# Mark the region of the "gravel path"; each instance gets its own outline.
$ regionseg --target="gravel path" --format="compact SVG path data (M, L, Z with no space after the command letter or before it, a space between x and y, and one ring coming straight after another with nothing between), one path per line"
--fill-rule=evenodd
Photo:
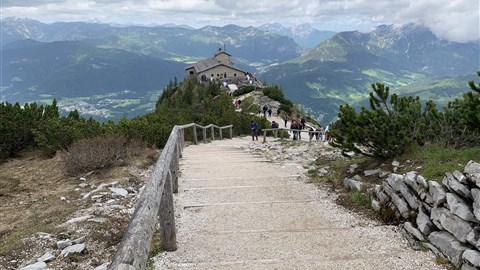
M252 142L250 137L245 137L186 147L181 160L180 190L176 198L176 213L178 250L174 252L164 252L154 258L156 269L318 269L446 269L434 264L435 257L430 253L412 251L394 226L384 226L358 216L335 204L327 192L311 184L306 183L305 168L291 160L287 163L279 162L272 163L260 155L255 155L243 150L261 142Z

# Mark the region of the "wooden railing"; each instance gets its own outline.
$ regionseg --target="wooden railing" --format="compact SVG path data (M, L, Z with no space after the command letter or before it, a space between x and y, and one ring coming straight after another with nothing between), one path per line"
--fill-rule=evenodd
M267 132L268 131L272 131L275 139L276 137L277 139L278 134L280 134L280 139L283 139L283 134L285 134L281 131L288 131L297 132L308 133L309 137L309 141L312 141L314 137L315 137L315 140L320 141L318 138L322 136L320 135L324 132L319 131L301 130L296 129L278 128L273 128L269 129L262 129L263 133L263 142L266 142ZM314 135L318 134L318 136L316 136Z
M197 128L202 128L203 142L207 142L207 130L209 130L211 139L214 140L215 128L219 130L219 137L223 140L223 130L228 128L230 140L232 137L232 125L221 127L214 125L203 126L193 123L188 125L176 126L173 128L168 140L159 157L152 173L145 186L124 236L108 269L116 269L134 270L145 269L147 263L149 251L158 216L160 228L160 240L163 250L168 251L173 251L177 249L175 227L174 213L173 194L178 192L178 179L179 159L182 155L182 151L185 146L185 130L192 127L193 142L197 145Z

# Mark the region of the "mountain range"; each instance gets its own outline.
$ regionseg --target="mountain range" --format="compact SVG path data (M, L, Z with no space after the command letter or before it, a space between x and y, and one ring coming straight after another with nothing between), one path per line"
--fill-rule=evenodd
M474 42L466 43L455 43L439 39L426 27L419 25L382 25L367 34L355 31L337 33L317 30L308 25L285 27L279 24L268 24L258 28L229 25L223 27L207 26L197 29L177 25L117 27L106 24L78 22L45 24L29 19L7 18L1 21L2 77L0 100L12 102L46 101L55 97L63 107L69 109L76 108L86 115L118 118L123 116L132 117L152 109L161 89L172 79L183 80L185 67L193 62L210 57L219 48L225 49L239 68L256 74L261 80L282 86L287 98L304 106L306 110L324 123L334 120L340 104L347 103L364 105L372 82L384 82L399 94L414 94L426 99L433 99L441 105L468 90L467 83L480 68L479 44Z

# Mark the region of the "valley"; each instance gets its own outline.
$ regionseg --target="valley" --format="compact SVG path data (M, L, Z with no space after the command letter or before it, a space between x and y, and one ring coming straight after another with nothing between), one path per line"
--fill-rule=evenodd
M440 106L468 91L467 82L475 78L475 72L480 70L480 50L478 42L460 43L446 41L438 38L425 26L408 24L401 27L392 25L382 25L367 33L355 31L337 33L317 30L307 25L286 28L278 24L267 24L259 28L228 25L222 27L206 26L198 29L176 25L148 27L133 26L117 27L106 24L81 22L44 24L38 21L10 17L1 20L1 69L0 102L20 103L33 102L48 103L55 98L64 112L75 109L82 115L103 121L112 120L117 121L123 117L130 118L144 114L153 109L160 92L173 80L183 81L186 67L190 64L209 57L220 47L231 55L236 67L254 74L262 82L281 86L287 98L300 105L315 118L325 124L335 121L339 105L349 103L358 108L366 105L371 83L383 82L400 95L418 95L422 101L433 100Z

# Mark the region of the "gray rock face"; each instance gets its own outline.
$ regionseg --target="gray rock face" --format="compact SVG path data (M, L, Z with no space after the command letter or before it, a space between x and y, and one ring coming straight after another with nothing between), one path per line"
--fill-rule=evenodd
M424 212L423 207L419 207L419 212L417 216L416 221L418 229L423 235L427 236L431 233L433 226L433 224L430 219L428 215Z
M429 192L432 197L434 202L434 206L439 206L444 203L446 202L446 193L445 191L440 184L435 181L430 181L428 182L429 188Z
M358 167L358 164L351 164L349 167L348 172L352 174L353 174Z
M472 189L471 192L474 200L473 205L473 212L476 219L480 221L480 189Z
M390 197L392 202L395 206L403 218L408 218L410 209L407 203L403 198L396 194L394 190L388 184L384 182L383 188L386 194Z
M445 212L441 214L440 218L440 222L445 230L449 232L455 236L460 242L467 243L467 237L472 230L473 230L472 226L469 223L454 215L449 212Z
M451 190L462 196L466 198L470 198L472 197L470 189L465 185L464 185L457 180L451 173L446 173L442 183Z
M428 240L444 254L449 260L457 268L461 266L463 261L462 256L465 251L469 249L469 248L461 244L457 239L447 232L433 232L429 235Z
M123 188L121 188L109 187L110 190L113 194L113 196L119 196L126 197L128 195L128 191Z
M400 175L391 173L387 180L388 184L396 191L402 194L403 197L407 202L412 209L418 209L420 203L416 196L415 195L407 186L404 182L404 177Z
M476 221L475 216L474 216L472 207L469 206L463 199L456 195L452 193L447 193L446 195L447 199L447 203L451 212L452 213L457 216L466 221Z
M381 206L380 202L374 199L372 199L371 202L371 207L377 212L381 210Z
M478 270L478 268L476 268L465 263L464 263L461 268L460 270Z
M353 179L347 178L345 178L343 182L345 187L348 189L352 190L361 191L362 189L362 182Z
M468 162L464 170L465 175L469 178L470 181L474 183L479 187L480 187L480 163L475 162L472 160Z
M480 252L479 252L475 250L468 250L464 252L462 256L463 260L467 262L478 269L479 267L480 269Z

